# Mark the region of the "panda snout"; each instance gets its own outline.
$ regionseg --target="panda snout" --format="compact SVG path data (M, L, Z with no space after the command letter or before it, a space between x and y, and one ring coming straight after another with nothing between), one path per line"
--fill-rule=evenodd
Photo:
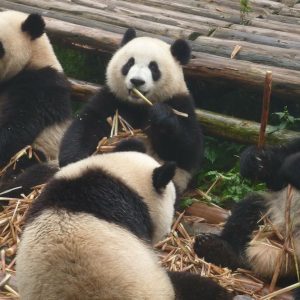
M135 87L139 87L145 84L145 81L143 79L137 78L131 78L130 81L133 85Z

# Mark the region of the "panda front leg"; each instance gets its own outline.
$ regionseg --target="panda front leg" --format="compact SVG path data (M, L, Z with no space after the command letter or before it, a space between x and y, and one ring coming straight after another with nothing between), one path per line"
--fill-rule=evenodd
M247 246L251 239L253 231L257 229L259 225L258 223L262 215L266 212L265 199L263 195L257 194L249 194L248 196L238 203L236 205L233 210L231 215L228 219L220 236L199 234L195 239L194 250L199 257L204 257L207 261L223 267L228 267L232 269L237 269L238 267L249 268L249 264L244 254L246 252Z
M172 161L176 162L177 166L176 174L174 180L179 192L183 192L186 188L192 176L199 168L203 153L203 139L201 130L197 122L193 111L187 113L190 115L187 118L176 114L173 110L172 107L165 103L156 103L149 109L149 119L150 125L146 132L148 136L154 152L158 155L159 159L166 161ZM183 108L181 112L187 112Z
M168 272L169 277L175 290L176 300L194 300L198 299L205 300L228 300L233 299L233 294L229 293L226 289L222 287L211 279L203 277L199 275L186 272Z

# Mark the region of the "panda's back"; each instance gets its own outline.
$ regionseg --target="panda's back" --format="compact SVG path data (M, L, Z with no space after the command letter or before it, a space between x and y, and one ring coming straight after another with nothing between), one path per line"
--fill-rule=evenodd
M17 261L18 287L23 300L48 299L76 300L97 299L174 299L173 289L167 275L159 266L155 256L145 243L138 239L135 235L119 226L85 213L71 213L61 210L49 209L44 212L25 228L22 238L22 242L18 251Z

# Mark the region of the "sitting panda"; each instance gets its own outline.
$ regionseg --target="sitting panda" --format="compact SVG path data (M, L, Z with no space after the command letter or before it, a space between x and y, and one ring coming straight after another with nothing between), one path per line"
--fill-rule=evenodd
M277 187L289 184L292 189L286 186L280 190L267 192L260 194L251 194L236 205L226 223L220 236L209 234L201 234L195 239L194 249L199 257L203 257L209 262L233 269L241 268L250 268L257 274L267 279L271 279L273 277L279 258L282 254L282 249L272 246L268 241L269 237L274 240L274 230L258 235L254 234L262 223L262 217L266 216L284 239L286 236L286 205L287 197L291 197L291 207L290 211L291 225L290 231L293 242L294 255L284 255L279 274L280 278L279 283L284 285L297 282L297 266L300 262L300 154L296 153L287 156L280 164L280 166L271 166L278 168L277 173L280 177L280 181L271 180L267 181ZM266 150L264 157L276 157L275 152L270 153ZM295 294L295 299L300 300L300 292L298 289ZM277 150L283 153L288 148L278 147ZM272 147L271 151L277 148ZM266 170L264 177L268 172ZM283 158L283 155L278 157Z
M116 300L147 299L192 299L213 300L232 299L232 295L216 283L207 278L203 278L195 274L167 272L160 267L150 243L155 243L165 236L170 230L173 217L176 194L172 181L175 171L175 163L166 161L162 166L148 155L134 150L145 151L138 140L122 142L114 153L92 156L64 167L50 180L39 197L32 205L28 212L23 233L17 254L16 267L18 290L22 300L50 299L73 300L112 299Z
M68 129L62 141L59 158L60 166L64 166L70 163L77 161L94 153L98 142L104 137L110 135L111 127L107 122L107 118L114 115L116 111L134 128L143 129L147 135L149 143L147 153L161 161L173 160L178 166L174 180L176 186L180 192L185 190L194 172L198 170L203 154L203 139L201 130L195 116L194 104L185 82L182 69L182 65L186 64L190 58L191 50L186 41L178 39L171 46L160 40L148 37L137 37L134 29L128 29L125 34L121 43L121 47L113 56L108 65L106 73L107 83L90 101ZM153 102L153 107L134 95L132 88L137 89ZM187 118L175 114L172 108L189 115Z
M32 146L40 161L57 160L58 156L59 144L63 134L70 122L71 111L70 100L70 86L56 57L47 36L44 32L45 28L45 23L42 17L36 14L28 15L13 11L0 12L0 142L0 170L7 165L11 157L28 145ZM10 174L6 178L14 177L17 173L35 163L37 160L23 157L19 160L16 171Z

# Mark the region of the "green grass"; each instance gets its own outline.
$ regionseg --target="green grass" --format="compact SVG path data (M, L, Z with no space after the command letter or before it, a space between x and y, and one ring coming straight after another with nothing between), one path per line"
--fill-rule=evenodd
M88 53L79 51L79 50L71 48L67 48L58 44L54 45L54 50L57 56L59 61L60 61L67 76L81 80L101 84L105 83L105 72L106 66L109 60L110 55L101 54L93 52Z
M198 189L205 193L210 190L206 197L202 196L192 197L188 196L183 198L181 202L181 207L184 208L195 202L204 201L217 204L221 206L230 208L234 203L240 201L249 193L255 191L261 191L266 189L265 185L260 183L252 183L248 180L241 177L239 173L239 155L245 146L223 140L219 138L205 137L205 156L203 165L201 170L197 176L197 185Z

